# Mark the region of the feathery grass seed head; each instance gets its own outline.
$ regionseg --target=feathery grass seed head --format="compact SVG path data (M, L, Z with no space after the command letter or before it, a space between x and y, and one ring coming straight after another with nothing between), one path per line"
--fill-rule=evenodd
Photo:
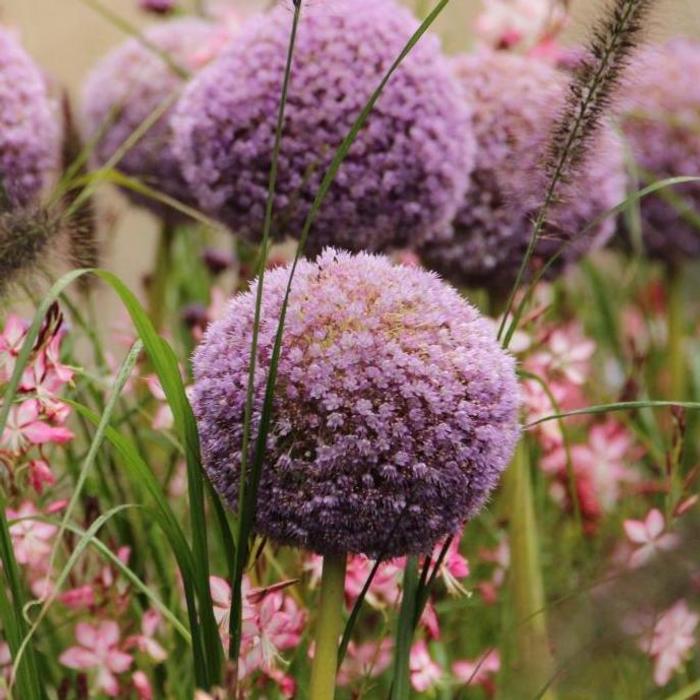
M474 128L478 144L477 159L471 185L448 235L423 247L421 253L426 264L459 285L482 286L496 292L506 291L512 285L532 235L533 223L547 191L547 174L543 167L558 106L565 103L567 77L546 62L506 52L485 50L471 55L463 55L454 59L454 66L468 102L474 106ZM614 221L605 221L585 235L580 232L592 221L624 198L625 184L623 152L610 127L604 126L591 146L591 157L576 179L563 185L559 192L559 200L551 206L546 226L540 235L535 256L545 261L566 244L560 263L573 261L593 248L603 245L614 232Z

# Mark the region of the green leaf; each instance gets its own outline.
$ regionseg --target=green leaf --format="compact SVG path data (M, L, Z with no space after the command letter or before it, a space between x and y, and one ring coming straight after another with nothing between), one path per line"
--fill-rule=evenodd
M419 577L418 572L418 556L411 556L407 558L404 573L402 599L397 628L396 645L394 664L394 672L390 700L407 700L410 696L410 671L409 667L411 646L413 641L416 598Z
M135 296L115 274L102 270L96 270L95 274L112 286L129 313L162 386L168 403L173 413L176 431L184 448L187 466L189 502L192 534L192 553L194 561L194 584L199 603L199 613L205 656L204 661L207 673L206 689L221 679L223 656L218 628L214 616L209 581L207 522L204 503L204 490L205 478L201 464L199 438L195 419L187 397L175 354L169 344L159 336L143 308Z
M654 408L664 408L675 407L690 410L700 410L700 402L662 401L648 400L646 401L639 401L621 402L592 406L554 414L540 418L525 425L523 429L530 429L540 424L554 420L560 420L568 417L584 415L597 415L611 412L635 410Z
M700 679L691 683L672 695L667 697L666 700L688 700L698 693L700 693Z

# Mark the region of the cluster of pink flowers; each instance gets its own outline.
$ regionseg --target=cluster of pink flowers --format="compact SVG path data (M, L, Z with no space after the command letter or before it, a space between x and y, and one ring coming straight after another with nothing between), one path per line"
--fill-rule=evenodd
M419 623L420 634L411 649L410 658L411 684L416 692L425 692L452 683L489 686L498 667L493 660L498 658L497 651L491 652L488 663L465 660L455 661L451 673L432 657L431 642L441 638L440 624L433 601L428 601ZM393 642L389 637L359 643L350 642L338 676L338 684L343 687L355 686L381 675L391 665ZM376 611L398 610L402 594L401 585L405 559L393 559L380 564L365 597L365 603ZM456 537L436 546L428 564L433 568L437 565L444 546L448 545L436 574L449 595L464 595L468 593L462 581L470 575L469 562L460 552L460 542ZM346 607L352 609L375 565L374 561L362 555L355 555L348 558L345 582ZM311 554L304 567L310 575L310 586L316 586L321 578L322 558ZM465 668L476 669L478 664L479 668L476 673L465 675Z
M94 678L94 687L109 697L117 697L123 689L118 677L130 672L135 661L134 653L138 652L149 658L155 663L162 663L167 657L167 653L155 638L160 622L160 615L155 610L149 610L144 613L139 633L123 638L122 632L118 623L111 619L102 619L93 624L81 622L75 626L75 637L77 644L65 650L58 659L66 667L85 673L90 673ZM149 676L142 670L131 671L127 687L132 688L139 700L151 700L154 696Z
M555 420L540 424L533 430L542 450L541 467L552 479L551 494L565 509L573 510L575 496L588 533L595 532L600 518L617 504L623 492L624 486L639 481L639 475L628 466L631 461L642 455L627 427L614 418L607 416L603 420L589 419L567 420L567 426L583 425L585 429L585 442L566 442L561 423ZM529 378L523 382L524 402L529 423L551 415L580 408L590 403L583 390L591 377L593 356L596 349L595 343L585 336L577 322L554 326L544 325L533 333L526 346L526 354L523 364L525 370L539 379ZM576 493L572 494L572 475Z
M630 617L626 622L627 632L636 637L639 649L649 657L653 664L653 681L659 686L666 686L676 673L682 669L697 644L695 632L700 622L700 614L691 610L686 600L682 598L661 613L652 610Z
M283 582L266 588L254 588L246 576L243 581L242 639L238 668L239 681L254 683L259 679L263 682L267 679L274 681L285 697L293 697L296 687L294 679L282 672L283 662L281 652L294 648L301 642L306 616L292 596L284 593L285 589L296 581ZM228 649L229 637L228 633L231 602L231 588L228 582L220 577L212 576L210 582L215 617L219 625L223 647Z
M39 495L45 487L56 481L47 456L49 446L65 444L73 438L73 433L65 426L71 410L58 397L63 388L72 381L73 371L61 362L60 355L64 332L60 324L47 321L32 352L31 361L23 374L15 401L11 407L6 427L0 438L0 465L14 486L18 486L14 480L23 476ZM12 314L7 319L0 337L0 393L11 377L19 354L27 334L28 324Z

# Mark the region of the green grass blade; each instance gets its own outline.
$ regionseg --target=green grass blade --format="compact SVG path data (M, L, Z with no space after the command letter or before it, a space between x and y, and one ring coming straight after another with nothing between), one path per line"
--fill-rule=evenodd
M700 679L691 683L672 695L667 697L666 700L689 700L696 694L700 693Z
M257 499L257 491L263 459L255 460L248 485L248 459L251 436L258 343L264 286L265 271L273 218L273 210L286 107L298 27L300 22L302 2L295 2L280 100L279 105L269 179L260 258L258 266L258 278L249 362L248 381L244 414L238 501L238 516L236 538L236 550L232 580L232 599L229 619L230 635L229 658L237 659L240 651L243 601L242 596L242 580L249 553L249 542Z
M221 678L223 657L220 638L213 611L213 604L209 587L208 530L204 501L205 478L201 463L198 431L192 410L186 395L175 354L166 341L159 337L153 325L135 296L115 274L98 269L95 274L112 286L126 308L142 341L160 381L173 415L177 433L184 448L187 465L188 489L192 535L192 550L194 561L201 630L205 648L208 683L215 683Z
M50 558L49 571L52 571L58 549L63 539L64 531L82 495L83 488L89 474L94 466L98 453L102 446L105 432L119 401L122 391L132 372L143 346L142 341L136 341L133 345L122 364L118 373L111 393L99 422L80 471L77 482L73 486L70 500L64 512L59 530L57 534Z
M659 408L669 408L674 407L689 410L700 410L700 402L691 402L656 400L640 401L620 402L591 406L546 416L525 425L524 429L530 429L543 423L555 420L559 420L573 416L592 415L598 415L613 412Z
M21 666L23 658L36 632L58 595L61 588L91 540L96 537L98 531L114 516L128 509L138 507L134 504L123 504L113 508L99 516L76 544L63 568L54 582L50 593L46 598L27 605L24 610L30 609L35 604L41 604L40 612L24 636L16 655L14 673ZM67 528L62 520L61 525L61 533Z
M394 662L394 673L390 700L407 700L410 696L410 671L409 667L410 653L414 632L414 626L416 599L419 577L417 556L411 556L407 558L404 573L402 600L397 627L396 646Z
M4 494L0 493L0 562L2 562L2 571L0 575L0 620L13 660L20 658L22 640L27 633L27 626L23 613L25 602L25 593L13 549L8 523L5 515L6 505ZM39 684L39 680L35 650L31 647L26 654L24 663L15 663L13 673L19 697L31 700L40 700L46 696Z
M204 648L196 602L196 589L200 582L195 573L195 565L193 555L185 536L161 489L160 485L147 463L141 457L131 441L112 428L108 428L104 435L118 453L131 480L140 483L153 500L154 508L154 519L164 532L178 564L181 574L186 602L192 642L195 678L198 687L205 687L208 682ZM88 408L74 402L69 403L76 411L96 425L100 418Z

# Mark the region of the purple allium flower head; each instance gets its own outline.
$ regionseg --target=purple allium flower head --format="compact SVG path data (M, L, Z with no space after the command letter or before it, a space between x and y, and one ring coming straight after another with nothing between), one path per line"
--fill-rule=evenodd
M313 228L307 250L316 252L330 244L353 250L378 250L411 242L447 227L464 195L475 155L468 110L436 36L425 35L394 75L340 169ZM290 9L282 2L270 12L248 20L234 45L193 81L181 99L174 118L175 148L186 176L202 207L236 232L254 240L261 236L276 122L291 25ZM419 23L408 11L391 0L325 0L304 6L296 46L277 183L275 235L297 237L322 178L337 149L370 96Z
M700 174L700 43L686 39L675 39L663 45L644 49L633 62L634 73L624 99L623 130L642 174L655 180L679 176L696 176ZM661 194L646 197L641 202L644 243L648 254L671 263L700 256L700 229L697 222L700 211L700 183L690 183L663 190ZM667 201L664 196L672 195L674 202Z
M354 254L326 249L315 262L302 261L294 279L279 369L273 419L259 491L255 529L276 542L306 548L322 554L349 552L389 557L430 551L437 540L458 530L482 506L508 462L519 434L517 419L519 396L513 359L498 346L493 327L451 287L426 270L392 265L387 258L366 253ZM194 408L199 424L205 467L215 486L234 509L237 503L243 418L256 292L255 282L250 291L234 297L222 319L212 324L195 356ZM254 432L259 421L266 375L290 268L275 268L266 275L259 348L260 365L256 377Z
M57 170L60 150L60 132L56 107L48 96L45 79L40 70L10 31L0 27L0 181L11 204L18 205L27 204L39 194L52 173Z
M84 86L83 117L87 141L99 138L93 154L99 166L108 161L130 136L153 112L162 107L170 100L174 103L185 81L186 75L195 71L212 58L226 43L226 27L193 18L182 18L159 23L145 31L144 38L150 45L135 37L128 40L104 57L92 71ZM170 107L136 145L129 149L117 167L128 175L136 177L149 186L186 204L195 204L171 149ZM132 199L164 216L175 216L172 209L156 203L153 199L131 193Z
M549 64L534 58L503 52L483 51L475 54L456 57L454 65L469 101L475 107L474 124L478 146L476 167L472 175L472 183L448 237L423 247L422 254L426 264L460 285L485 287L494 291L510 289L525 254L538 210L544 200L548 184L544 166L554 121L566 100L568 78ZM562 183L558 189L559 201L551 209L536 252L536 259L546 261L566 243L560 262L570 262L594 248L602 246L614 232L615 222L611 218L582 235L587 225L625 198L624 151L606 124L596 141L588 145L589 153L584 168L568 183Z

